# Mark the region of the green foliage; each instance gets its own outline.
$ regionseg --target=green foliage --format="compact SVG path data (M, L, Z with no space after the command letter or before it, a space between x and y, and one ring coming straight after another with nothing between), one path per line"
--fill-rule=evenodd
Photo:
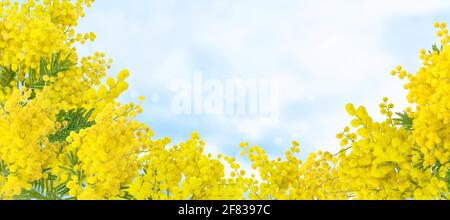
M49 139L51 143L64 143L69 136L71 132L79 132L83 129L88 128L94 125L96 121L90 121L90 117L93 115L94 109L88 111L85 109L79 109L75 110L72 110L68 112L62 110L57 116L57 121L61 123L66 122L68 126L64 126L54 134L50 135Z
M10 86L11 82L13 82L13 81L17 75L17 73L10 68L7 68L0 66L0 84L2 88L3 89Z
M35 89L43 89L48 83L44 80L44 76L52 77L56 77L59 73L64 72L70 69L75 64L70 61L70 54L63 59L61 59L61 52L53 54L50 60L43 58L40 59L40 64L38 70L30 69L29 72L28 79L25 84L28 88Z
M80 165L80 162L76 154L72 152L70 152L66 154L66 156L70 164L69 163L69 167L64 166L60 166L60 168L65 170L69 172L71 176L77 176L79 180L83 180L84 176L84 174L82 170L79 170L75 171L75 167Z
M136 200L136 198L130 194L130 193L126 191L123 196L120 196L121 199L126 200ZM127 189L128 188L123 188L123 190Z
M9 171L7 167L2 160L1 162L0 160L0 175L1 175L5 177L7 177L9 175Z
M14 197L15 200L74 200L68 194L70 190L67 186L67 182L58 183L58 177L51 174L50 169L43 170L49 176L45 179L41 179L32 183L32 186L30 190L23 190L19 196ZM83 179L84 175L82 170L75 171L74 167L80 164L79 160L75 153L71 152L66 154L69 163L68 167L62 166L60 168L67 171L69 174L69 180L73 176L77 176L81 183Z
M11 88L16 86L20 89L21 85L33 90L30 99L33 99L35 96L35 90L40 90L50 83L46 81L44 77L52 78L50 77L57 77L59 73L64 72L68 70L75 65L70 59L70 54L66 55L63 59L61 52L57 53L53 53L50 59L42 58L40 60L40 64L38 69L34 69L30 68L27 74L25 72L25 76L19 77L19 75L24 74L20 68L17 72L10 67L6 67L0 66L0 89L4 91L7 88ZM18 85L14 85L15 82Z
M69 152L67 155L67 157L69 161L71 166L73 167L79 164L79 160L77 156L73 152Z
M431 166L431 170L434 176L435 176L439 178L440 175L439 174L440 169L444 166L438 161L437 163Z
M442 45L440 48L435 44L432 45L432 50L433 52L437 52L438 54L442 53L440 52L444 50L442 49L444 49ZM432 53L430 50L429 53Z
M69 191L65 183L61 184L57 184L57 177L49 174L48 179L41 179L32 183L32 188L29 190L23 190L21 195L15 197L14 200L64 200L71 199L66 195Z
M35 90L39 90L44 88L48 83L44 80L44 76L51 77L56 77L59 73L64 72L68 70L75 65L70 59L70 53L63 58L61 52L53 53L50 59L42 58L40 60L40 64L38 69L34 69L30 68L24 79L20 82L22 86ZM0 66L0 85L3 90L8 87L10 87L12 82L19 82L19 74L22 70L19 69L18 72L13 71L11 67L6 67Z
M405 130L412 131L413 129L413 124L414 120L408 115L409 114L405 112L403 113L396 113L396 115L400 118L395 118L394 120L398 125L402 126Z
M32 183L32 188L29 190L23 190L22 193L14 198L16 200L74 200L68 194L70 190L67 186L67 182L59 183L58 185L58 177L51 174L50 169L43 170L48 176L48 178L39 180ZM80 162L78 158L75 153L71 152L66 154L69 163L68 167L61 166L60 168L66 170L69 174L69 180L73 176L78 176L79 180L83 180L83 171L79 170L75 172L75 166L79 165Z
M23 79L19 79L19 74L10 68L0 67L0 89L11 87L13 82L17 82L19 86L24 86L33 90L30 100L36 96L34 90L41 90L51 82L45 80L45 75L49 78L53 77L57 77L59 73L67 71L75 64L70 61L70 54L64 57L60 52L52 54L51 59L41 58L38 69L30 69ZM71 198L67 195L69 191L65 183L58 183L56 176L52 175L48 169L43 171L49 176L33 182L31 189L22 191L20 195L15 197L16 200L66 200ZM57 115L57 121L61 123L65 122L68 123L55 133L49 136L50 143L64 143L71 132L78 132L95 124L95 122L89 120L95 110L77 109L66 112L64 110ZM70 153L68 158L71 165L68 169L72 175L82 176L82 171L74 172L73 167L79 162L75 154ZM3 161L0 161L0 174L6 177L9 175L9 171Z

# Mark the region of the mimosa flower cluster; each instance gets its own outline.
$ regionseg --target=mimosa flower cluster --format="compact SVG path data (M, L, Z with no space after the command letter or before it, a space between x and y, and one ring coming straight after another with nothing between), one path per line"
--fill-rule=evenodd
M78 56L76 47L95 40L95 33L77 33L76 28L79 19L84 16L84 9L92 4L94 0L39 0L15 1L3 0L0 7L0 199L43 200L171 200L248 199L263 200L298 199L317 200L340 199L450 199L450 37L445 23L435 23L440 42L428 50L421 50L422 67L413 75L400 66L390 73L405 81L410 107L399 111L387 98L383 98L379 106L384 121L375 121L364 107L347 104L346 109L352 120L336 137L342 149L338 152L314 152L304 161L299 159L300 143L293 141L289 150L280 158L270 158L263 148L244 142L240 144L241 156L250 160L252 170L244 170L235 158L205 153L206 144L195 131L187 141L173 145L170 138L156 138L150 127L135 118L142 113L143 96L135 103L120 104L116 99L129 88L126 80L130 74L126 69L119 72L116 77L106 77L113 61L100 52L84 57Z

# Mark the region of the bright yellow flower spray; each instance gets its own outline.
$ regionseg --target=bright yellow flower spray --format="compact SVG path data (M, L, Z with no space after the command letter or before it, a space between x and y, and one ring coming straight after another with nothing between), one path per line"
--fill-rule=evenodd
M416 74L410 74L400 66L390 73L408 81L404 87L409 91L408 100L412 105L401 113L394 113L395 106L385 97L380 105L380 112L386 118L379 122L373 120L364 108L348 104L345 109L353 118L349 126L337 135L343 150L337 152L319 152L311 154L305 161L299 160L300 144L294 141L289 151L282 158L270 159L262 148L241 143L241 155L251 161L253 172L241 168L234 158L204 154L205 144L196 132L190 139L174 146L169 138L154 139L152 129L134 118L141 113L144 97L139 97L139 103L122 104L115 100L128 88L126 80L129 75L127 70L120 71L116 78L105 78L112 61L99 51L88 57L78 57L75 45L95 40L95 33L76 33L77 20L84 16L84 9L92 4L94 0L29 0L25 3L0 1L0 199L128 199L148 200L175 199L350 199L449 199L450 166L450 38L446 24L435 23L440 44L434 45L431 51L422 50L420 54L423 64Z

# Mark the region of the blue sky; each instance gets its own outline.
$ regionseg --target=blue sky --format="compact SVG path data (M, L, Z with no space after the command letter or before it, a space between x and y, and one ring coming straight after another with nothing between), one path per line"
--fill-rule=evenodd
M390 70L401 64L413 73L419 66L419 49L430 48L435 41L433 21L450 21L450 1L389 0L369 1L335 1L316 0L312 1L284 0L280 1L258 0L239 1L235 0L164 0L138 0L126 1L96 0L94 6L87 10L87 15L80 23L79 30L83 32L94 31L97 35L97 42L79 48L82 55L98 51L106 52L115 62L110 74L115 75L121 68L128 68L132 73L130 80L130 90L121 98L124 102L135 101L138 95L146 95L145 112L139 119L149 124L158 136L171 136L175 142L185 140L192 131L198 131L208 144L206 151L216 153L222 152L232 156L237 155L239 142L244 141L264 147L272 155L282 155L294 138L302 143L304 155L317 149L338 150L338 142L334 137L349 121L343 108L349 102L367 106L372 114L378 115L377 105L383 97L388 96L397 104L398 110L406 106L403 82L389 76ZM279 120L269 122L256 117L247 116L175 115L170 107L175 93L168 88L173 79L189 79L194 71L201 71L204 78L223 80L234 78L251 79L281 79L279 111Z

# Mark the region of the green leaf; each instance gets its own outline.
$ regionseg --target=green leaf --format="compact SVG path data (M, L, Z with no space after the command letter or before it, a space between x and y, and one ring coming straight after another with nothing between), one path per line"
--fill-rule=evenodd
M6 165L5 165L3 161L0 161L0 175L5 176L3 177L7 177L9 174L9 170Z
M11 68L7 68L0 66L0 84L3 88L8 87L9 87L11 83L15 78L17 74L17 73L11 70Z
M54 134L50 135L49 139L51 143L62 143L66 142L67 137L69 137L71 132L75 132L77 133L84 129L88 128L94 125L96 121L90 121L90 117L93 115L94 109L88 111L85 109L78 109L76 110L72 110L68 112L62 111L57 116L57 121L61 123L67 122L67 126L63 127Z
M128 200L136 200L136 198L129 193L130 192L125 191L124 195L120 196L121 199Z
M67 71L68 70L73 66L76 65L70 61L70 54L68 54L62 61L61 58L61 52L58 53L54 53L52 56L50 63L50 70L47 70L47 75L51 77L56 77L58 73Z
M50 60L42 57L40 60L38 68L34 69L30 67L28 71L25 76L25 79L21 79L20 83L22 83L17 87L24 86L33 90L30 99L33 99L35 96L35 90L41 90L51 82L44 81L44 76L50 77L57 77L59 73L67 71L71 68L76 64L71 61L70 57L71 53L62 58L62 52L52 54ZM11 83L18 79L18 72L13 71L11 67L6 67L0 66L0 89L4 89L11 86ZM20 69L19 72L23 72Z
M80 161L79 160L76 154L72 152L69 152L67 155L67 157L69 160L71 166L73 167L79 164Z
M30 69L28 79L28 84L26 84L27 87L32 89L39 90L43 89L48 83L44 80L44 76L53 77L57 77L58 73L64 72L70 70L75 64L71 62L70 58L70 54L63 59L61 59L61 52L52 54L50 61L44 58L40 58L39 72L35 71L37 70Z
M438 54L440 54L444 49L443 45L442 44L440 48L435 44L432 45L432 50L430 51L429 49L428 52L429 54L433 54L431 53L436 52Z
M437 52L439 55L441 53L444 48L443 47L442 45L440 48L435 44L433 44L432 47L432 51Z
M14 198L16 200L64 200L71 199L66 195L69 191L65 184L56 184L56 176L49 175L48 179L41 179L32 183L32 188L29 190L23 190L22 193Z
M413 130L413 125L414 119L409 116L408 113L404 112L405 113L396 113L396 115L400 118L395 118L394 121L401 126L406 130L411 131Z

